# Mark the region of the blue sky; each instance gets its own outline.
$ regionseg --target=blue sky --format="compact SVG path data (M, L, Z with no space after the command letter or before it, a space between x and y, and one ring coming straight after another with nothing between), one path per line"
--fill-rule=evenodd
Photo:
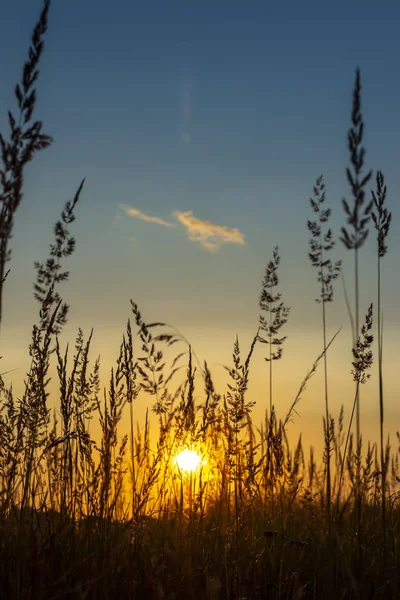
M396 208L400 179L398 146L400 86L398 66L400 7L399 2L339 2L322 4L318 2L151 2L71 0L53 3L38 87L37 118L44 120L44 130L55 138L55 144L36 158L27 171L24 201L16 215L12 269L6 291L3 342L12 352L2 360L11 369L26 344L37 308L32 298L33 261L45 258L54 223L65 201L72 196L83 176L87 178L73 231L77 241L76 253L70 262L71 276L63 294L71 304L71 317L65 335L73 335L78 326L95 327L97 346L107 361L115 356L129 311L129 298L136 300L149 320L167 320L182 329L204 359L210 354L227 363L237 331L248 344L257 327L260 284L274 245L279 244L282 257L281 280L285 300L292 308L285 361L277 366L278 379L288 398L319 350L319 314L313 299L318 292L315 275L308 262L308 200L316 177L323 172L327 186L327 201L333 209L332 226L337 234L344 221L340 198L349 194L345 174L348 157L346 143L355 66L361 66L367 167L383 169L388 187L388 203L394 214L384 275L388 354L398 335L398 283L399 229ZM13 105L12 93L27 53L31 31L41 8L40 0L14 0L3 7L0 29L0 52L3 58L0 81L0 131L7 131L6 110ZM340 284L330 311L332 333L343 324L342 341L337 344L337 365L344 351L346 360L335 380L350 380L349 326ZM361 256L363 311L375 297L374 233ZM352 257L339 242L335 257L345 260L345 276L351 278ZM307 405L311 413L321 415L315 400ZM375 400L375 381L371 386L371 414ZM254 375L258 386L266 375ZM292 384L287 369L297 374Z

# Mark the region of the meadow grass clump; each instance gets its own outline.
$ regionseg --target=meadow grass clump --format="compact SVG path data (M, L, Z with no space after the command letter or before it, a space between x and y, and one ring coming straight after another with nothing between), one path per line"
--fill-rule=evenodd
M311 264L317 268L322 310L322 349L302 381L287 413L278 415L272 393L272 361L282 357L281 327L287 323L289 310L273 289L279 282L277 273L280 257L277 246L267 267L261 296L259 328L246 355L236 336L226 391L218 391L207 363L201 364L185 336L164 322L148 322L136 303L130 300L131 315L105 385L99 358L92 358L94 334L78 329L73 345L62 344L61 335L70 311L60 292L70 275L63 267L76 247L70 231L83 190L83 180L72 200L67 202L54 229L54 238L45 262L35 261L36 278L33 293L40 306L29 349L31 361L22 396L17 398L0 374L0 598L45 600L61 598L249 599L280 598L396 598L400 596L400 508L400 433L397 447L383 443L383 368L380 267L392 216L385 207L386 186L379 170L371 206L362 207L368 175L362 178L363 159L360 78L357 70L349 144L353 171L347 171L354 198L354 208L344 201L350 229L342 232L346 247L355 250L355 322L352 365L348 367L356 386L348 427L343 404L337 419L332 416L328 400L327 354L340 330L328 342L325 306L333 298L333 283L342 264L327 257L334 244L332 232L324 229L331 212L324 207L325 189L322 177L317 180L311 205L316 219L308 222ZM358 388L368 381L374 357L373 310L372 302L359 331L358 251L366 239L370 213L378 235L378 340L380 444L367 443L362 454ZM51 138L41 136L41 123L26 134L11 116L12 144L3 148L1 176L3 211L0 215L1 297L13 215L21 199L23 166ZM309 382L323 362L325 401L323 427L324 453L320 461L301 435L295 440L288 431ZM270 373L269 409L261 426L254 424L255 399L248 396L254 351L259 343L268 344ZM34 103L33 84L36 80L50 2L45 1L24 72L23 91L16 92L24 123L31 119ZM140 423L135 408L146 394L153 399L151 410ZM54 360L58 382L58 398L49 398L49 372ZM15 149L32 134L30 150L19 156ZM354 414L357 422L356 437L352 431Z

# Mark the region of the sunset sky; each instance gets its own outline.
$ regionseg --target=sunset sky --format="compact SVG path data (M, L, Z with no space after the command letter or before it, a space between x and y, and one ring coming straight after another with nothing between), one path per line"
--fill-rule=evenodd
M227 376L219 364L229 364L236 333L246 353L258 326L260 284L274 245L279 244L282 259L280 271L282 296L291 309L283 358L276 366L275 392L278 414L285 411L321 348L321 324L316 271L309 265L307 219L311 217L309 198L316 178L323 172L327 188L327 203L334 210L331 224L336 235L345 221L340 198L351 198L344 171L348 163L347 141L355 67L360 65L367 168L382 169L388 188L388 208L394 212L387 256L384 260L385 386L387 431L395 432L399 390L398 379L400 219L397 212L399 190L400 10L399 2L322 2L210 2L70 0L53 2L39 80L36 118L44 121L44 131L55 138L54 145L37 156L27 171L24 200L16 213L11 270L5 289L4 322L0 338L1 371L19 369L5 377L19 393L29 363L28 346L38 307L32 295L33 261L46 259L53 227L66 200L73 196L83 176L86 182L71 230L77 241L76 253L64 266L71 271L70 281L59 290L71 306L70 319L61 340L72 342L80 325L87 334L94 327L92 359L101 353L104 377L116 355L130 313L129 297L136 301L147 321L168 321L185 334L201 360L207 359L221 392ZM15 107L13 92L27 54L31 33L42 6L40 0L14 0L3 5L0 27L0 131L8 135L7 110ZM328 335L343 327L330 353L331 403L335 417L343 402L348 417L353 397L351 370L351 334L340 279L335 287L335 302L328 310ZM322 369L310 384L293 428L320 438L323 395ZM361 314L376 297L375 231L371 230L368 242L361 254ZM255 353L250 394L257 401L256 422L267 406L267 368L260 345ZM367 437L376 436L378 408L376 369L363 394L363 424ZM344 260L344 272L352 298L353 256L339 241L331 257Z

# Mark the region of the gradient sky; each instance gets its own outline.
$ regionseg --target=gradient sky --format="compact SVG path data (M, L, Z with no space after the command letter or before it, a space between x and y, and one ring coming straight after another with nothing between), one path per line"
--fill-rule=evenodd
M320 311L313 299L318 293L315 271L309 266L306 221L310 216L309 197L316 177L323 172L327 188L327 202L333 209L332 227L337 234L344 221L340 198L350 195L344 172L348 161L347 141L355 67L361 67L367 167L384 170L393 222L384 269L387 420L394 432L398 389L396 380L399 294L398 259L400 255L399 220L396 213L400 183L399 157L400 53L400 4L393 2L320 2L153 2L68 0L53 2L39 82L36 118L44 120L44 130L56 139L53 146L36 157L26 174L24 200L16 215L12 244L13 258L5 292L4 323L1 338L2 370L19 369L6 378L18 389L28 364L27 347L37 308L32 294L33 260L45 260L54 224L65 201L71 198L83 177L87 178L72 231L77 241L76 252L67 265L72 274L62 293L71 306L70 320L61 340L72 340L79 326L95 329L92 357L102 354L105 372L116 355L133 297L148 320L164 320L177 326L192 343L201 360L207 358L218 382L226 378L218 363L229 363L236 332L246 352L257 327L260 284L274 245L279 244L282 257L280 276L284 299L292 308L282 362L276 365L276 392L282 411L290 404L303 376L321 349ZM41 8L41 0L14 0L3 6L0 33L1 74L0 79L0 131L7 133L7 109L14 107L13 90L27 53L31 32ZM335 290L335 302L329 309L329 335L344 326L331 352L332 409L335 414L343 402L349 413L353 388L350 373L351 335L340 281ZM293 426L305 430L319 426L322 412L322 373L316 375L298 410L303 417ZM375 298L375 236L373 232L361 256L362 313ZM257 349L250 392L258 398L257 417L267 405L267 374L261 347ZM377 377L375 371L364 395L364 422L368 434L375 435ZM351 293L352 256L339 242L333 257L343 259Z

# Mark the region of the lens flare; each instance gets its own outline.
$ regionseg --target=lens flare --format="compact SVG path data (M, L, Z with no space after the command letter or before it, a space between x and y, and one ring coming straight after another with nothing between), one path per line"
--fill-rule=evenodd
M199 468L204 462L201 457L196 451L186 448L175 457L175 462L180 469L186 472L192 472Z

